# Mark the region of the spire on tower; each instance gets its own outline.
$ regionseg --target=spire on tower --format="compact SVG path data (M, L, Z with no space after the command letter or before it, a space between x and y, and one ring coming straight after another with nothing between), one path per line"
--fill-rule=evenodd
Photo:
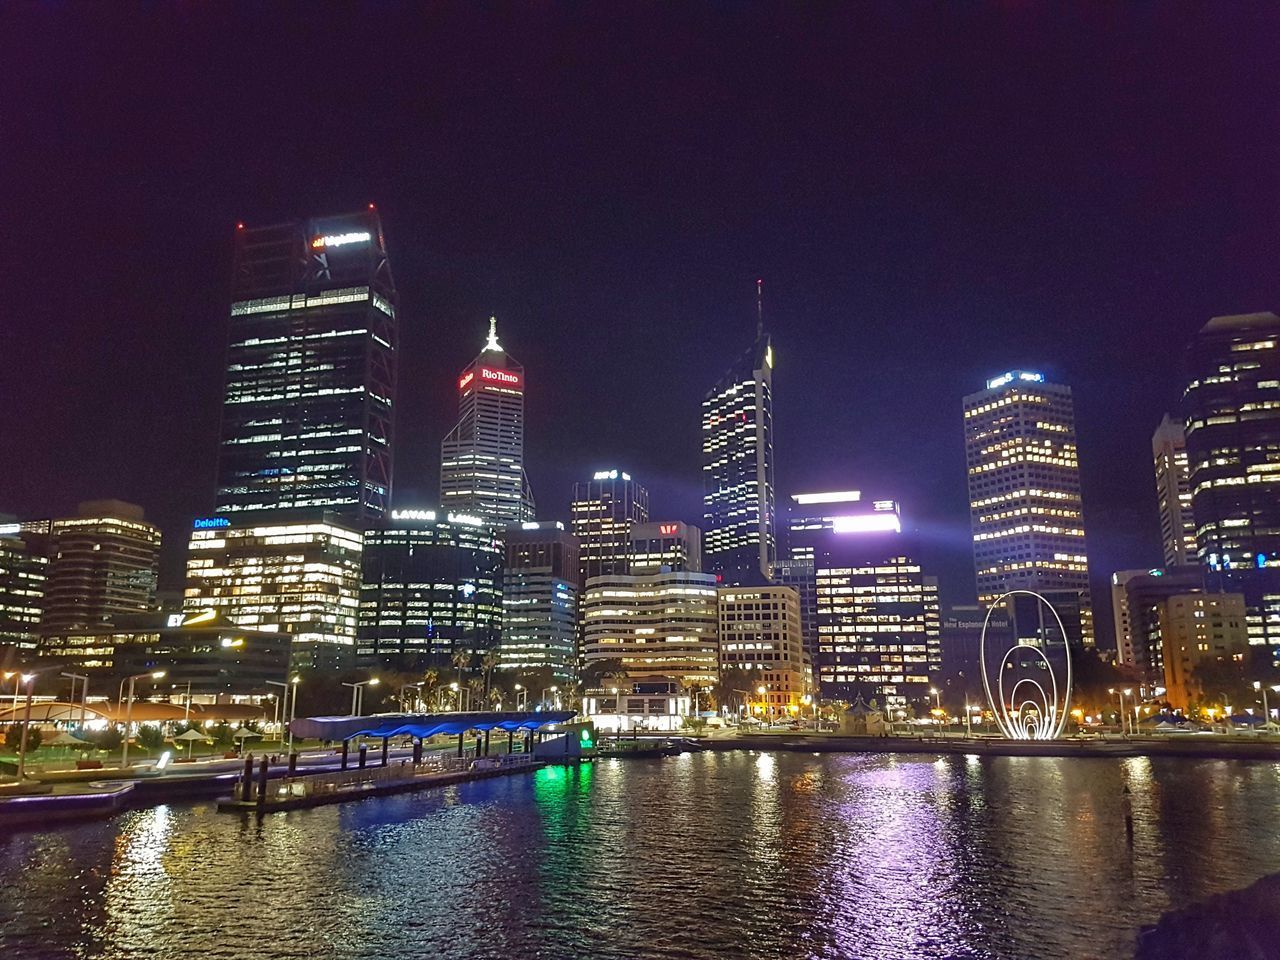
M505 352L498 341L496 331L496 317L491 315L490 320L488 338L484 350L487 351Z
M757 340L763 335L763 294L762 290L763 280L758 278L757 283Z

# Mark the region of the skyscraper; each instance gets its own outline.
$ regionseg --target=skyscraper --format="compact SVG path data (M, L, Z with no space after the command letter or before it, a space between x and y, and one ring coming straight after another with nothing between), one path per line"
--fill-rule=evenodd
M303 515L288 520L235 518L234 522L224 515L195 519L189 546L184 609L193 614L212 608L232 623L259 630L283 632L291 637L293 661L297 667L348 669L353 663L361 571L362 533L349 522L327 513L314 517Z
M1189 349L1189 379L1183 396L1189 477L1199 560L1212 567L1227 569L1280 566L1280 318L1271 312L1213 318L1197 334Z
M161 530L146 521L141 507L113 500L80 503L78 517L53 520L50 529L48 577L45 582L41 634L55 634L72 629L109 623L121 616L143 613L154 609L161 537Z
M645 523L649 520L649 492L625 472L612 469L596 472L590 481L575 482L571 507L571 527L579 542L580 581L583 585L591 578L604 575L626 574L630 571L631 532L634 525Z
M379 217L371 204L367 210L348 215L314 218L265 227L237 229L216 512L223 514L323 511L362 527L387 512L391 492L393 407L396 384L396 294Z
M499 526L534 520L535 505L524 467L524 403L525 377L523 367L507 354L496 337L496 319L491 317L488 338L480 355L461 372L458 381L460 419L442 443L441 482L441 506L447 512L481 517Z
M448 669L454 652L481 653L497 647L502 619L502 586L503 547L493 528L476 517L412 510L394 510L383 527L366 532L363 553L356 665L415 673L429 668Z
M1079 633L1071 640L1093 645L1092 616L1071 388L1046 382L1041 373L1013 370L989 380L985 389L965 397L963 403L969 496L978 599L985 606L1012 589L1033 590L1053 603L1078 610Z
M677 521L641 523L633 525L630 532L630 549L629 572L635 575L672 571L702 572L701 533L698 527Z
M1182 566L1195 561L1197 550L1192 506L1185 437L1182 424L1166 414L1152 437L1152 449L1165 567Z
M903 533L897 502L881 499L863 504L838 493L804 495L790 521L788 530L792 561L811 561L814 569L817 642L816 669L821 695L851 702L858 696L878 699L882 706L901 707L912 701L927 701L929 686L942 674L941 627L937 580L924 574L914 538Z
M5 661L5 648L11 647L30 650L36 648L48 570L48 552L47 541L50 524L48 520L22 523L5 516L0 523L0 662Z
M499 669L521 672L548 668L557 679L569 679L576 673L577 617L580 595L578 541L560 522L525 522L518 528L509 528L505 533L506 554L503 575L503 619Z
M717 575L728 585L766 583L777 555L773 451L772 388L773 352L769 336L764 332L757 284L758 308L756 339L703 399L701 424L704 497L704 562L706 570Z

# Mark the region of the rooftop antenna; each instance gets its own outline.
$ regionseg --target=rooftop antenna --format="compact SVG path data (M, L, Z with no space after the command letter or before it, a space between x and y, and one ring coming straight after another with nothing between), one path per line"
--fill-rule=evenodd
M497 339L496 328L496 316L490 316L488 339L485 347L485 351L489 351L504 352Z
M761 338L763 334L763 294L762 290L763 280L758 278L757 283L757 339Z

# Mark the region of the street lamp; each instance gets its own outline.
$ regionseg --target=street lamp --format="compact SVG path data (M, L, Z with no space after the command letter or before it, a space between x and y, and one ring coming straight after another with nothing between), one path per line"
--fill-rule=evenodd
M1133 692L1131 688L1121 690L1122 696L1131 696L1133 703L1134 717L1134 721L1130 728L1130 734L1136 736L1138 731L1139 715L1139 704L1137 698L1133 696ZM1121 708L1123 713L1123 699L1121 699Z
M421 689L424 684L421 682L416 683L402 684L399 693L399 698L402 710L410 712L406 704L406 691L412 689L417 689L418 695L415 699L415 703L419 701Z
M521 684L517 683L513 686L516 693L516 710L519 711L527 710L528 689Z
M553 685L547 688L543 688L540 700L545 705L550 703L558 708L558 696L553 704L548 698L547 695L548 692L555 694L559 689L558 685Z
M1115 688L1108 688L1108 694L1119 695L1120 708L1119 717L1121 725L1121 732L1122 736L1126 734L1126 718L1123 698L1127 690L1121 690L1119 691Z
M363 691L364 686L377 686L380 682L377 677L372 677L363 681L355 682L343 682L342 685L351 687L353 691L352 696L351 716L360 716L362 711Z
M132 707L134 696L135 680L148 677L154 680L158 680L166 677L166 671L158 670L134 675L128 678L128 695L123 743L122 750L121 769L127 770L128 764L128 751L131 725Z
M25 765L32 700L32 688L33 682L36 677L35 673L19 674L18 683L26 685L26 691L24 717L19 750L19 761L17 775L19 782L24 778Z
M302 678L298 675L294 675L290 681L292 691L290 699L289 720L289 738L287 751L292 755L293 741L293 736L292 723L296 715L296 704L298 691L297 686Z
M21 682L21 678L20 671L4 671L3 678L6 682L11 679L15 679L15 684L13 698L12 710L15 715L17 710L19 697L19 690Z
M76 681L83 681L80 718L80 727L83 729L86 720L87 700L87 686L89 678L84 675L64 672L60 675L65 678L72 679L71 692L71 702L74 707L75 700Z
M280 687L283 693L278 697L272 695L275 700L275 723L279 726L280 739L283 743L283 735L284 725L287 721L287 712L290 684L287 682L267 680L268 685Z
M767 691L766 685L759 685L756 690L757 695L761 697L761 711L764 715L767 721L770 715L767 701L765 698Z

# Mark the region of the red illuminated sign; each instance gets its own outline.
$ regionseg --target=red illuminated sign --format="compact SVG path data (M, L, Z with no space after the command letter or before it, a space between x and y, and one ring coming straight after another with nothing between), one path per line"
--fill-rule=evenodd
M660 535L665 536L671 536L676 535L678 528L678 524L660 524L659 527Z
M507 370L485 367L481 367L479 371L482 382L500 385L519 387L523 383L520 375Z
M469 387L478 375L482 385L513 387L522 388L522 376L513 372L497 368L481 367L469 371L460 378L458 384L458 388L461 392Z

